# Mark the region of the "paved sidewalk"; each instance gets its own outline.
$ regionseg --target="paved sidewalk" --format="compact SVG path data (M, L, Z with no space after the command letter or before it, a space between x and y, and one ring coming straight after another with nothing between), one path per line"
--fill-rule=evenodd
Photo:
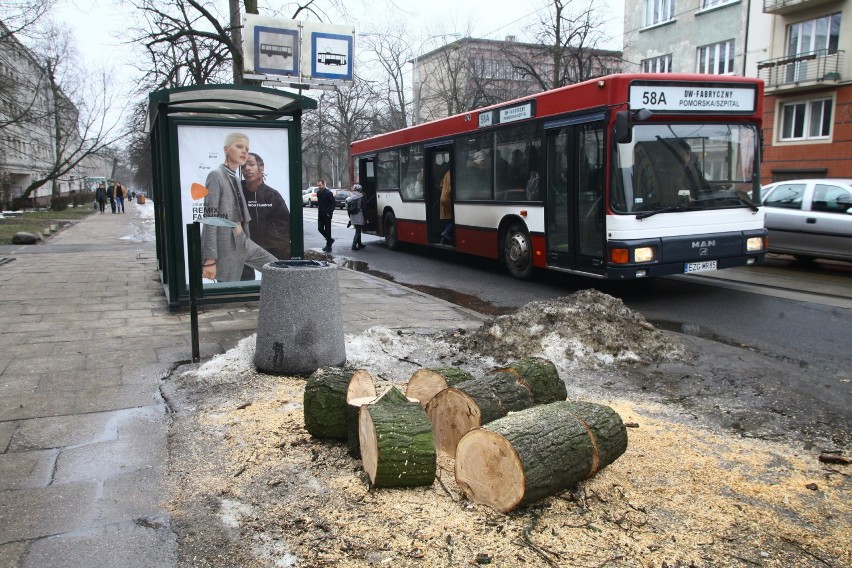
M159 388L177 366L191 360L189 312L169 312L157 271L151 206L128 202L126 214L94 214L37 246L0 246L0 497L0 567L175 567L177 545L165 506L168 416ZM357 333L375 325L423 332L479 326L482 316L435 298L365 274L338 269L346 333ZM204 359L227 350L257 329L257 303L204 306L200 315L201 354Z

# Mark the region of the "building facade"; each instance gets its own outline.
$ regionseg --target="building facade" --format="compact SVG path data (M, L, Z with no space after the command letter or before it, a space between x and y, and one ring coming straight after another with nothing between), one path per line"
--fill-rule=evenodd
M621 71L621 52L588 48L583 50L566 52L560 69L556 70L552 53L548 46L519 42L511 35L504 40L464 38L413 59L415 123L420 123L533 94L550 88L555 73L568 84Z
M762 172L762 183L799 178L852 178L852 63L849 58L852 47L852 0L762 0L763 10L771 18L769 51L766 58L758 62L757 76L765 81L764 122L764 154Z
M58 144L56 140L57 120L66 132L73 131L77 118L77 108L61 93L51 88L50 77L33 53L0 23L0 207L9 208L34 181L44 179L54 168L57 161L57 148L70 145L67 139ZM80 167L56 179L60 195L83 189L86 173ZM28 207L48 207L53 193L53 183L49 181L30 194L24 205Z

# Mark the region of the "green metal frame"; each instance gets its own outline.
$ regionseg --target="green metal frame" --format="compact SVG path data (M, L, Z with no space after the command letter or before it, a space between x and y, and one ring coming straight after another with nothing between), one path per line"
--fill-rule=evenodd
M270 128L287 130L290 189L291 255L295 258L303 257L304 248L304 230L301 212L301 113L303 109L316 109L316 101L303 96L263 87L235 85L214 85L164 90L149 94L150 135L153 175L153 199L158 267L170 310L190 305L189 289L185 270L184 243L187 233L182 214L177 132L179 125L218 126L241 128ZM238 301L256 301L259 297L259 282L205 284L199 303L218 303Z

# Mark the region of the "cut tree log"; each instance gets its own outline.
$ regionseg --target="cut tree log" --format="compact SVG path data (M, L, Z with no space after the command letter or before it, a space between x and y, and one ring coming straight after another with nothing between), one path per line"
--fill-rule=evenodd
M335 367L322 367L309 376L305 384L303 410L306 430L314 437L344 440L348 438L346 417L348 400L370 397L375 399L376 393L375 384L372 376L366 370Z
M451 456L455 455L456 447L460 439L470 430L502 417L511 412L525 409L535 405L529 388L518 380L514 373L494 373L487 378L463 381L436 394L428 404L426 410L431 423L437 449Z
M459 442L456 454L455 473L457 484L470 501L486 505L503 513L559 493L594 475L625 452L627 447L627 432L619 415L607 406L585 402L561 401L534 407L512 414L469 432Z
M466 371L455 367L442 367L440 368L422 368L417 370L411 377L408 382L406 390L406 397L417 399L424 408L428 403L438 392L463 381L472 380L474 377Z
M361 407L359 415L359 439L363 466L369 478L372 487L409 487L431 485L434 481L437 461L431 425L419 402L409 400L397 387L392 387L373 403Z
M347 402L346 411L347 433L347 449L350 456L355 459L360 459L361 455L360 451L359 430L359 414L362 407L375 401L376 396L365 397L352 399Z
M492 370L489 374L510 373L514 374L521 383L528 387L536 404L547 404L551 402L567 400L567 390L564 382L560 378L555 364L549 360L537 357L529 357L514 362L507 367Z

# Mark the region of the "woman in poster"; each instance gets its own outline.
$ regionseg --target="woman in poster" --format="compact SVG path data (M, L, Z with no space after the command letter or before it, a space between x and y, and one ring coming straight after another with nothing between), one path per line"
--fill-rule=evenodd
M203 265L202 274L204 278L221 282L240 280L243 268L246 264L258 270L266 263L278 260L273 255L262 248L249 238L248 225L251 220L240 182L240 169L245 164L249 154L249 139L244 133L234 132L227 135L224 144L225 162L210 173L205 184L208 191L204 204L204 217L220 217L236 223L235 228L204 224L201 237Z

